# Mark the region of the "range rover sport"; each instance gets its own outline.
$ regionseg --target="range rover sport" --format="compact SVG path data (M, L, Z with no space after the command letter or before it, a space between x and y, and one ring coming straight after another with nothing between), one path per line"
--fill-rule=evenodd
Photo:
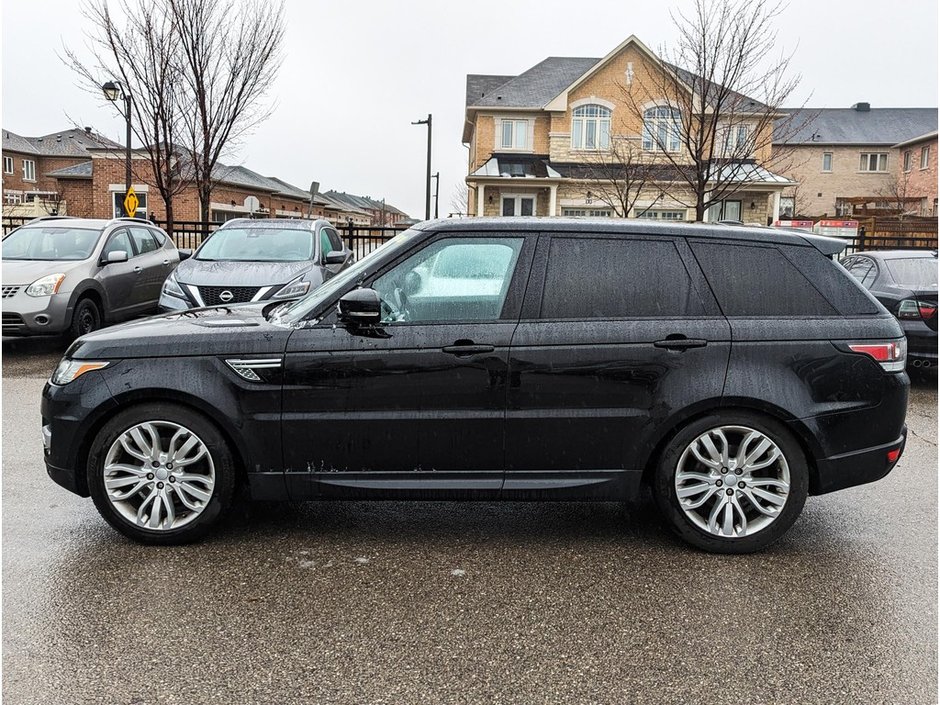
M92 500L112 527L141 542L167 544L198 539L228 509L239 484L255 499L444 499L619 500L633 498L647 484L668 524L686 541L709 552L742 553L759 550L780 537L795 522L808 497L878 480L891 471L903 451L908 390L904 337L897 320L832 259L844 246L837 240L767 229L614 221L500 218L426 222L412 228L297 301L219 306L159 316L83 336L72 345L43 392L42 419L47 471L58 484Z

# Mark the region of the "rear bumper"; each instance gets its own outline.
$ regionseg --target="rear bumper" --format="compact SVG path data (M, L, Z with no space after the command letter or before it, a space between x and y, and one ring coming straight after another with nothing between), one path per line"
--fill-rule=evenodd
M863 484L874 482L883 478L893 469L903 454L907 436L907 428L905 424L899 438L889 443L881 445L817 460L818 483L811 494L823 494ZM889 453L897 450L897 454L889 461Z

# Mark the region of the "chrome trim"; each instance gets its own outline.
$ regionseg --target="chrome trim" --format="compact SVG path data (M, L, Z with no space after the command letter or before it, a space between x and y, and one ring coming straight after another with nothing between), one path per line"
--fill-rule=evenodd
M197 286L189 284L184 284L177 279L177 283L186 290L199 307L205 307L205 304L202 298Z
M256 302L261 300L274 286L270 286L264 287L259 288L258 292L252 297L251 302Z
M237 374L248 381L259 382L263 380L255 371L261 369L277 369L281 367L282 363L282 358L257 358L253 359L226 359L225 363Z

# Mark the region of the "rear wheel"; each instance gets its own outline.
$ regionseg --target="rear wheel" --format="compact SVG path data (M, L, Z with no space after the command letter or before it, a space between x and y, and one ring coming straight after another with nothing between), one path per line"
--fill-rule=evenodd
M761 550L781 537L790 527L802 511L808 492L808 468L804 454L792 435L782 424L753 414L728 412L712 415L689 424L672 439L662 456L654 476L653 491L658 506L675 531L686 541L704 550L720 553L747 553Z
M228 444L212 423L202 416L184 407L170 404L147 404L123 411L105 425L94 441L88 463L88 485L97 509L114 528L136 541L155 544L185 543L202 537L231 504L234 487L234 463Z
M72 322L69 331L70 335L73 339L94 331L101 327L102 317L101 313L96 303L91 298L83 298L78 303L73 314Z

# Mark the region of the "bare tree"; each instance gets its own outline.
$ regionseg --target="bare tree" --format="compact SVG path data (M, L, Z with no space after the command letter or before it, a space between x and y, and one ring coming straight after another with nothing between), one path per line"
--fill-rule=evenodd
M896 212L895 216L901 223L907 215L913 215L911 205L919 199L910 197L909 181L911 173L902 168L897 173L892 175L890 179L878 193L879 198L886 204L887 208Z
M648 186L654 185L654 179L658 166L643 162L642 151L629 139L613 137L608 148L600 150L587 158L586 177L590 179L593 198L610 207L616 217L627 218L637 201Z
M808 121L805 115L799 121L780 109L798 87L800 76L790 74L790 55L776 53L777 31L773 28L783 6L772 0L696 0L689 15L678 13L671 15L679 36L674 48L661 51L661 65L650 72L650 78L624 87L625 100L643 124L642 149L656 153L656 160L670 168L662 180L669 195L679 202L691 191L696 220L702 220L709 207L764 176L757 164L768 169L785 158L786 149L771 150L776 128L777 139L784 142Z
M274 3L264 0L152 0L166 3L173 18L174 31L181 57L181 75L189 101L183 116L184 131L191 160L192 178L199 194L203 220L208 220L211 196L215 183L213 172L219 160L239 139L271 114L261 102L271 85L281 62L281 47L284 35L283 2Z
M189 185L180 168L179 154L183 98L177 47L172 19L165 4L151 0L124 0L114 13L106 0L91 0L83 5L82 12L90 27L87 37L92 60L84 61L74 49L66 48L64 60L77 74L83 87L101 97L103 80L118 79L123 89L131 94L131 125L133 133L147 155L150 169L134 169L135 179L155 187L164 203L168 232L172 233L174 220L173 199ZM114 102L125 119L123 100Z
M469 186L464 182L460 182L455 187L450 200L450 205L453 213L460 215L466 215L469 211Z

